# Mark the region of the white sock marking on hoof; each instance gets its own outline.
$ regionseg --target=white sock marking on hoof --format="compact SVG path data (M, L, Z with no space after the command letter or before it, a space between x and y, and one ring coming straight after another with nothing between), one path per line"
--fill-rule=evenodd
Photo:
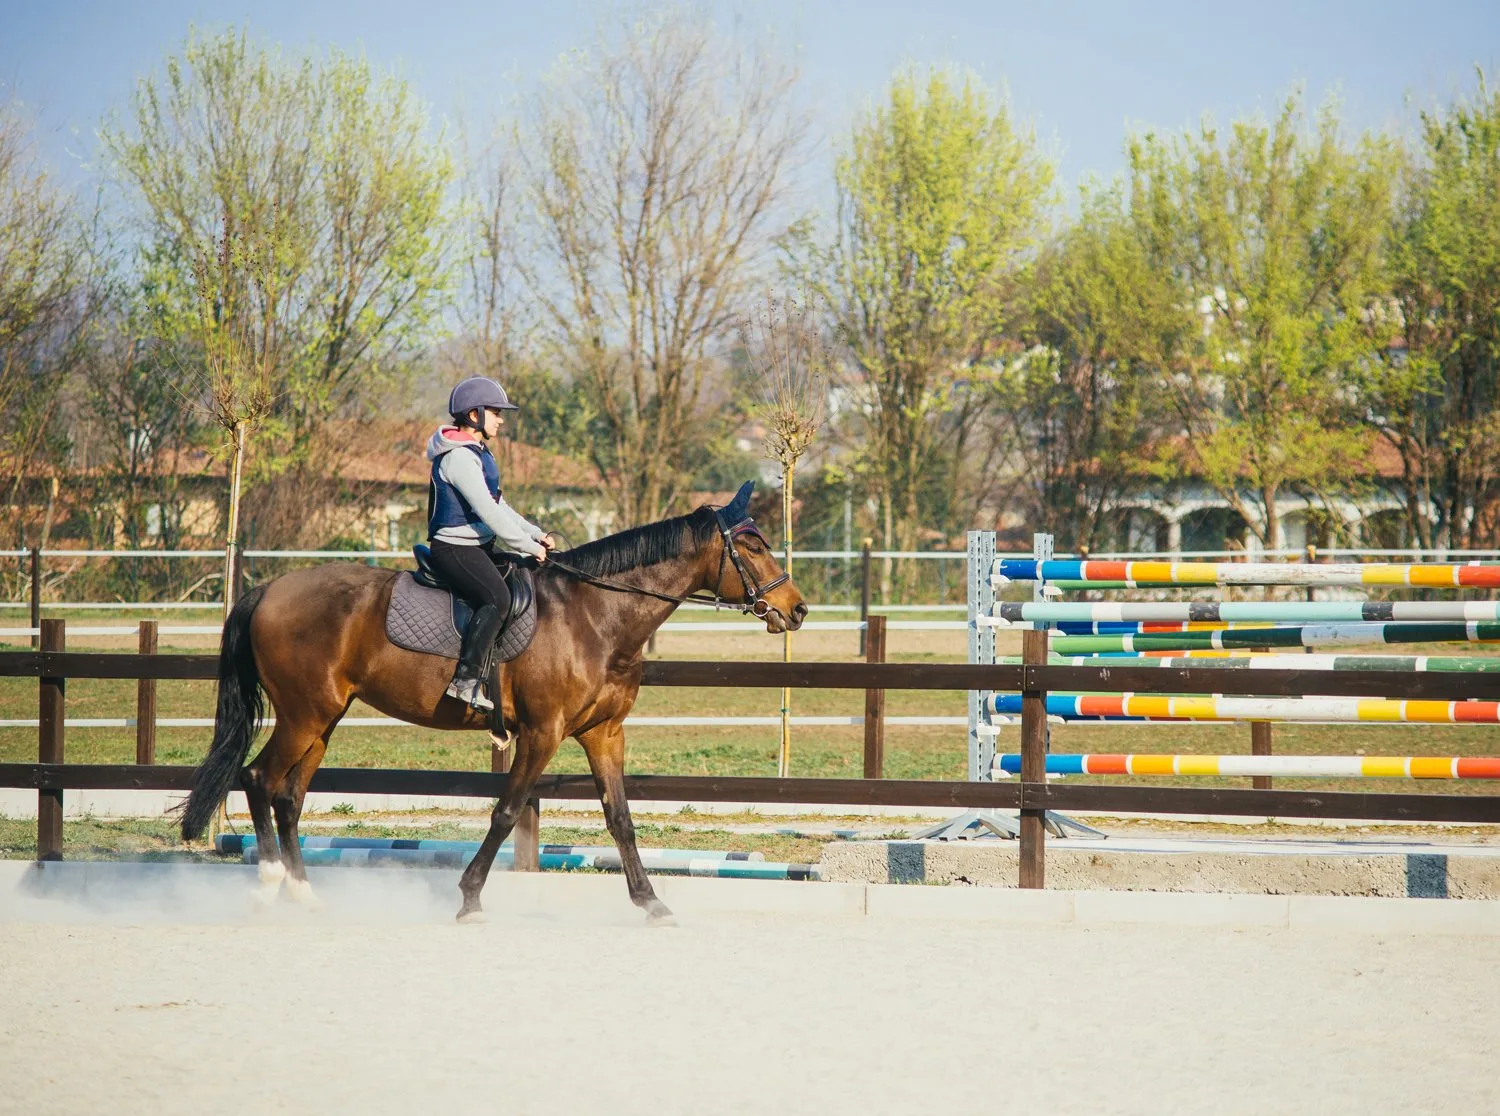
M316 895L308 881L290 877L286 882L286 889L289 898L310 910L320 910L323 905L321 899Z
M252 896L254 902L259 906L269 906L276 901L286 873L285 865L279 861L273 862L261 861L258 865L259 886Z

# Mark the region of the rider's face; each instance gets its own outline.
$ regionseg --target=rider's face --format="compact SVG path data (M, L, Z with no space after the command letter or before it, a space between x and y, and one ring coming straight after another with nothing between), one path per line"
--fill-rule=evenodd
M505 422L502 412L486 409L485 413L484 428L485 437L489 439L496 439Z

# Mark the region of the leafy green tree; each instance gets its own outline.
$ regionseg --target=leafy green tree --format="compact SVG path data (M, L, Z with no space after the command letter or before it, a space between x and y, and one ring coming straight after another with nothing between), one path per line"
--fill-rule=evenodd
M1054 168L1039 152L1033 136L1014 124L1009 110L976 77L935 70L924 75L910 70L894 77L885 101L859 118L835 169L838 210L832 236L822 244L803 238L804 284L828 305L849 357L852 390L863 413L856 435L880 504L884 546L912 549L930 518L923 499L928 482L951 479L967 439L991 398L984 386L1005 329L1014 286L1039 238Z
M334 53L321 60L290 58L239 33L193 34L159 74L142 80L133 99L132 127L107 126L103 138L145 234L143 280L154 299L161 337L196 352L201 363L200 396L224 432L231 474L227 542L237 544L238 481L252 429L259 453L248 461L247 481L261 494L262 541L292 541L306 524L341 441L324 436L332 420L360 418L404 371L434 322L447 281L445 195L451 176L450 156L429 132L426 110L403 80L376 75L365 61Z
M1010 363L1001 381L1002 403L992 427L1004 437L1005 455L1036 506L1033 521L1072 545L1096 548L1111 540L1112 516L1122 501L1145 480L1165 478L1167 471L1157 452L1177 428L1164 380L1163 354L1178 350L1197 324L1180 303L1178 293L1131 224L1120 187L1084 191L1080 215L1042 252L1029 290L1025 356Z
M1223 135L1210 125L1171 139L1146 133L1129 145L1131 211L1151 254L1168 262L1183 305L1195 307L1203 328L1171 353L1169 382L1189 441L1189 458L1269 548L1282 544L1281 494L1292 488L1316 491L1355 481L1369 464L1370 437L1351 407L1361 365L1367 357L1366 319L1381 293L1381 234L1390 211L1395 160L1389 142L1368 135L1352 147L1341 139L1335 107L1325 105L1308 128L1299 96L1293 95L1272 123L1244 119Z
M1400 209L1391 225L1389 256L1395 312L1377 323L1395 333L1400 343L1388 349L1386 332L1375 334L1375 349L1385 357L1372 384L1371 410L1376 423L1401 456L1410 532L1423 547L1493 545L1500 522L1500 93L1490 88L1481 72L1475 92L1438 112L1424 114L1420 154L1404 174Z

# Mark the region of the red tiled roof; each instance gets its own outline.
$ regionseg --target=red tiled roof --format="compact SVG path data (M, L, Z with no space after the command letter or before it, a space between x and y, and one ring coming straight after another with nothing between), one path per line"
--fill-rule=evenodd
M407 485L427 485L430 474L430 464L425 455L425 446L438 424L427 419L413 422L362 424L358 436L360 447L345 458L339 475L349 480ZM503 440L494 448L504 483L511 485L577 489L597 489L604 483L597 470L576 460L519 442Z
M1358 470L1364 476L1385 479L1399 479L1402 475L1402 464L1399 451L1389 440L1381 436L1372 436L1365 457ZM1161 448L1166 456L1173 458L1191 476L1197 476L1200 466L1194 447L1187 437L1178 435Z
M350 481L403 486L426 486L431 470L425 454L426 442L438 424L428 420L339 424L327 436L348 441L337 458L334 476ZM574 459L505 439L495 448L503 480L508 485L590 490L603 486L597 470ZM192 448L173 454L163 454L156 463L160 474L181 477L226 477L228 456L203 448ZM63 470L63 476L100 475L104 468L94 464L86 470ZM27 474L34 477L47 476L51 473L38 470Z

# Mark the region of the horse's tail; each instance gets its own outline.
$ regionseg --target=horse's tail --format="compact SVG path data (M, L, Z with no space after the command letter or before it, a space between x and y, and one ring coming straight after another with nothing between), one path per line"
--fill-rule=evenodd
M200 836L235 784L264 714L264 699L250 638L251 617L262 599L265 587L260 585L244 595L233 607L223 627L218 673L218 697L213 740L209 752L195 774L193 786L181 812L181 832L185 841Z

